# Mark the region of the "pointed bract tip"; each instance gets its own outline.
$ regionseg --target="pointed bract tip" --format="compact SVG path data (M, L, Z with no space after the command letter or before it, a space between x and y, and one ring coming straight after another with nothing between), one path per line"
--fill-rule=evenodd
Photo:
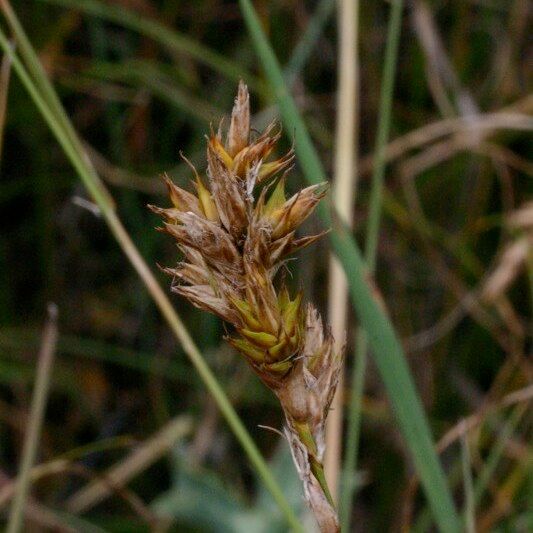
M231 121L227 141L227 151L232 158L247 146L249 141L250 127L250 114L249 93L247 87L242 80L239 83L237 95L234 104L231 117Z

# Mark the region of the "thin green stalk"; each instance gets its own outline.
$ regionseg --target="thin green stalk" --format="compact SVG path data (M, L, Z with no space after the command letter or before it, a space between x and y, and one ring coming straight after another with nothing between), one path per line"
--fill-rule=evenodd
M375 146L375 160L371 183L371 189L365 246L365 261L369 272L374 273L377 259L377 248L382 207L383 187L385 168L385 153L390 131L391 116L401 24L401 18L403 6L403 0L396 0L393 4L389 18L378 115L378 125ZM347 481L343 483L341 499L341 523L348 532L355 486L349 479L354 473L357 467L357 458L359 447L362 397L364 393L365 374L367 363L368 340L365 332L362 328L358 328L356 338L355 363L352 370L351 385L352 395L348 410L347 433L343 471Z
M264 87L260 81L251 74L244 71L243 67L183 34L177 32L154 20L149 19L121 6L108 4L97 0L39 0L48 3L78 10L90 15L115 23L144 35L159 43L172 52L185 53L223 75L237 81L245 77L248 84L260 92L264 92Z
M493 445L483 467L474 484L474 504L478 505L499 463L508 441L514 432L527 409L527 405L517 405L513 410L500 432L496 441Z
M467 504L472 506L471 512L475 517L475 508L479 503L498 465L504 451L507 443L516 429L522 417L527 411L527 399L518 399L519 404L514 409L504 424L496 440L493 445L482 469L476 480L473 482L472 501ZM415 523L410 529L414 533L422 533L427 531L431 526L431 517L427 507L420 511ZM461 474L462 466L458 461L450 469L449 481L452 486L457 485L461 480ZM503 420L498 414L490 425L492 428L503 422ZM500 407L504 405L500 403Z
M79 152L60 121L43 98L18 57L10 50L8 40L0 28L0 46L11 55L14 69L34 102L97 204L111 232L148 290L163 316L166 320L213 397L233 432L247 454L252 464L277 502L291 527L296 531L302 531L301 526L268 467L216 378L205 361L153 274L144 261L108 200L107 191L94 182L94 177L87 164L87 159L83 152Z
M430 430L401 346L389 319L374 296L374 292L367 280L367 271L360 252L348 230L333 216L331 208L324 205L319 209L319 214L327 227L334 226L330 236L333 248L347 273L353 305L362 326L366 330L374 358L387 390L405 441L410 451L428 500L440 529L446 532L457 532L460 528L460 521L435 449ZM278 62L264 33L257 15L250 0L238 0L253 43L274 93L285 125L285 131L294 136L296 150L300 165L307 180L312 183L325 181L325 172L304 123L288 90Z
M463 434L461 438L461 453L463 477L464 501L464 528L466 533L475 533L475 507L473 483L472 474L471 459L467 435Z
M53 304L49 304L48 311L48 318L43 333L41 347L37 363L37 372L32 400L32 404L22 453L21 464L14 496L10 510L7 528L7 533L17 533L22 530L26 499L31 481L31 471L36 457L47 400L57 340L57 307Z
M368 356L368 346L367 337L363 329L358 328L356 338L354 353L354 358L350 382L350 392L347 418L346 437L342 475L341 497L339 501L341 525L343 531L348 531L352 512L352 503L357 487L354 481L357 468L357 459L359 450L362 414L362 405Z
M380 222L383 191L383 184L385 169L385 153L390 131L391 115L398 50L401 27L401 21L403 6L403 0L395 0L392 4L388 25L386 50L383 71L382 88L380 96L379 113L379 118L375 148L375 164L372 179L372 185L369 209L370 213L368 221L365 256L368 268L372 271L375 269Z

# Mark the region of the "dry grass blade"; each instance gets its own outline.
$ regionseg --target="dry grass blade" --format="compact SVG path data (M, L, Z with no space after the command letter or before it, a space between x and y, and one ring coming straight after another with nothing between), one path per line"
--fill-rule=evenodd
M481 297L487 302L492 303L502 299L502 297L509 287L516 279L521 269L527 267L532 254L533 246L533 202L527 202L509 215L507 222L509 229L518 234L515 239L506 244L495 267L492 272L488 275L481 293Z
M130 506L132 510L148 524L154 526L159 520L137 495L123 487L118 487L114 486L112 481L103 476L97 476L90 470L79 464L75 463L68 459L61 458L49 461L49 462L37 465L30 469L28 477L30 483L34 483L46 477L70 474L77 475L86 479L99 479L100 482L107 485L110 491L114 493ZM18 482L11 482L2 486L0 490L0 509L12 499L18 489Z
M433 19L431 11L427 3L421 0L413 1L412 10L414 27L427 61L427 68L429 72L429 87L434 90L434 98L444 115L455 115L454 103L461 115L471 118L478 114L479 110L471 95L462 86L455 70L446 52L437 27ZM448 99L446 88L455 95L455 100L452 104Z
M338 3L339 50L338 73L339 84L337 100L334 171L334 181L332 201L341 219L347 227L351 227L353 218L352 210L355 200L357 184L357 158L359 81L358 46L358 18L359 2L350 0L344 0ZM334 499L338 502L344 411L344 368L340 375L338 389L332 404L332 409L326 429L326 447L325 466L326 476ZM340 339L347 328L348 296L348 285L345 273L337 258L332 254L329 265L328 314L334 337Z
M443 137L454 134L470 137L469 133L475 130L477 138L483 138L488 137L498 131L507 130L531 131L533 127L533 119L527 113L533 102L533 97L497 112L478 115L473 119L467 119L463 117L449 118L429 124L406 134L390 142L387 146L385 152L385 161L390 162L399 158L407 152L419 148L424 145ZM371 172L374 164L372 155L364 157L361 161L360 173L365 174Z
M43 464L36 465L31 468L28 477L31 483L35 482L42 478L52 475L62 474L67 471L71 465L70 461L63 459L56 459ZM3 484L0 490L0 509L9 502L11 501L18 489L19 483L16 479L9 483Z
M486 281L481 296L486 302L493 302L503 295L510 285L516 278L520 271L521 267L525 267L529 255L533 246L533 236L524 236L511 243L508 244L502 254L497 266Z
M466 135L456 135L432 145L422 152L411 157L407 160L401 163L399 170L404 177L411 179L425 171L442 163L449 160L457 154L468 151L488 157L494 161L498 161L527 174L533 175L533 164L515 156L513 152L494 143L474 141Z
M31 413L25 438L16 490L10 511L7 529L7 533L18 533L23 527L24 508L26 503L26 499L30 484L30 477L32 466L35 460L44 416L56 346L58 337L57 324L57 308L54 303L48 305L48 318L43 333L41 348L37 363L37 373L32 401Z
M124 459L109 469L104 476L106 481L95 480L71 496L66 503L67 510L77 514L85 512L99 503L114 492L111 488L124 487L129 481L163 456L181 439L192 429L191 419L180 416L167 424L154 435L141 444Z
M62 533L76 533L74 529L68 525L52 510L43 505L30 496L28 495L24 511L26 520L38 526ZM4 472L0 471L0 493L4 487L15 486L15 484Z
M488 405L478 412L471 415L446 432L441 438L436 446L440 454L453 443L459 439L466 433L482 423L487 415L494 411L520 403L529 402L533 397L533 385L528 386L508 394L500 401Z

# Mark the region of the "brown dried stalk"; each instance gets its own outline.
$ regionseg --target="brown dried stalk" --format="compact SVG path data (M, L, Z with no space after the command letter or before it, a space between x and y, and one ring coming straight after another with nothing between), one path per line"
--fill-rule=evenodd
M166 221L160 230L172 235L185 258L176 268L163 269L175 279L172 290L188 299L195 306L218 316L235 327L236 336L227 337L228 342L244 357L259 377L278 397L286 418L285 434L289 442L296 467L304 486L304 494L323 532L334 532L339 530L337 515L325 480L323 467L325 422L338 380L343 353L334 353L334 342L329 329L324 327L317 311L311 304L303 307L301 292L291 299L286 286L276 289L273 280L288 255L314 242L322 235L296 237L295 231L313 211L327 189L325 184L307 187L287 200L284 189L285 177L294 158L292 150L278 160L266 162L280 136L273 123L255 140L250 140L250 109L248 89L241 81L224 144L221 129L209 136L207 146L207 185L193 166L196 195L184 190L165 177L173 207L166 209L149 206ZM254 198L254 192L259 186L261 190Z

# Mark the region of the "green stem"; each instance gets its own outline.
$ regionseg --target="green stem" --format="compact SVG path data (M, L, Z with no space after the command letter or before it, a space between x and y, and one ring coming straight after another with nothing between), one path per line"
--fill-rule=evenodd
M352 501L357 488L354 479L357 468L357 460L359 449L362 413L362 404L368 355L368 344L364 329L358 328L354 353L354 359L350 382L350 399L348 407L345 450L342 472L342 480L340 502L339 501L341 527L343 531L349 531L350 520L352 512Z
M308 423L299 423L294 421L293 424L301 441L307 449L310 459L311 471L321 487L324 494L330 505L334 508L335 505L325 477L323 464L317 459L317 448L315 440L312 434Z
M527 410L527 405L517 405L513 410L503 426L486 460L484 465L475 482L473 492L474 506L479 504L486 490L504 452L506 445L516 429L522 417Z
M464 525L465 533L475 533L475 506L473 490L472 470L471 459L467 435L462 435L461 440L461 452L463 480L464 504L464 508L463 512L464 516Z

